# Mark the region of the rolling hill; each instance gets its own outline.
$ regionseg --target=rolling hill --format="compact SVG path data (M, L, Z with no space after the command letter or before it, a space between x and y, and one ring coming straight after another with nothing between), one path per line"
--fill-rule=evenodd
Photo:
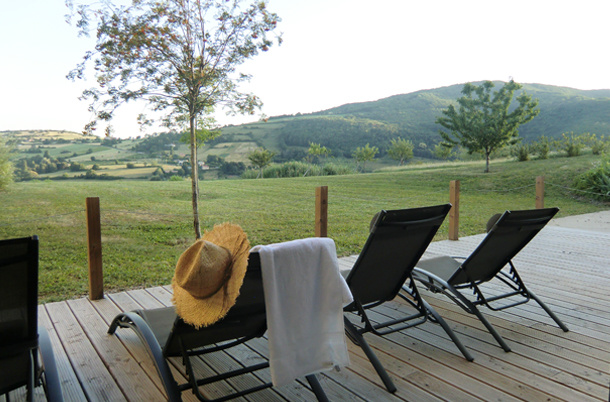
M289 159L303 156L310 142L318 143L331 149L335 156L350 156L353 150L368 143L379 147L383 156L392 138L401 137L412 140L415 145L423 143L429 148L440 140L436 119L446 107L460 97L463 84L398 95L374 101L348 104L309 114L273 116L265 123L259 122L223 128L223 134L217 142L246 141L278 151L280 159ZM543 135L549 138L560 138L562 133L573 132L577 134L588 132L606 136L610 134L610 90L583 90L539 84L523 84L523 89L515 94L515 99L523 90L539 100L540 113L534 120L520 127L520 135L526 143ZM505 83L496 81L496 90Z
M399 137L411 140L415 145L414 155L425 158L432 157L431 147L440 141L436 119L446 107L460 97L463 84L397 95L374 101L348 104L309 114L275 116L263 121L236 126L232 125L223 127L221 136L201 147L198 158L203 161L209 156L219 157L231 163L248 163L247 154L260 146L276 152L275 162L304 159L310 142L318 143L330 149L333 157L350 157L355 148L369 144L380 148L380 157L384 156L392 139ZM38 130L0 133L17 139L23 157L34 151L41 152L46 151L53 157L65 156L69 161L103 165L105 161L123 165L129 160L154 164L171 156L175 159L185 159L188 153L186 145L179 143L176 135L168 134L120 141L116 144L106 144L98 139L97 144L77 133ZM539 100L540 113L534 120L520 127L520 135L526 143L544 135L549 138L560 138L562 133L571 132L578 134L587 132L610 137L610 90L582 90L538 84L523 84L523 90ZM496 81L496 89L500 88L505 83ZM148 169L142 169L143 174L149 175Z

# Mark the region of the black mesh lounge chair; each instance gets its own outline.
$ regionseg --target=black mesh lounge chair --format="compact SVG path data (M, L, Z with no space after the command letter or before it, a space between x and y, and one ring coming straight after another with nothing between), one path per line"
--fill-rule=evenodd
M346 333L349 339L361 347L379 375L389 392L395 392L396 388L378 359L362 335L368 332L381 336L421 324L428 320L440 324L468 361L473 361L472 357L442 318L420 296L411 275L412 270L430 243L451 208L451 204L436 206L401 210L381 211L372 222L369 236L358 258L346 279L354 298L354 302L344 308L344 312L359 315L362 325L356 324L348 319L348 314L344 314ZM397 296L409 303L415 310L414 314L387 322L373 323L367 314L367 310L392 300ZM400 291L404 283L404 292Z
M229 311L223 319L209 326L198 329L186 323L176 315L174 307L135 311L116 315L107 332L112 335L118 327L131 328L136 332L145 344L154 361L170 401L181 401L181 392L191 390L201 400L210 401L201 392L200 387L213 383L269 367L270 363L266 362L205 378L197 378L193 365L193 360L212 352L224 350L243 343L254 338L263 336L267 328L264 297L259 255L251 252L245 278L235 305ZM181 357L186 369L188 382L179 385L173 377L167 361L168 357ZM266 383L212 400L222 401L242 396L271 387L272 383ZM326 401L327 397L315 375L306 376L318 401Z
M38 237L32 237L6 240L0 241L0 395L5 394L8 399L9 392L25 386L27 391L27 401L33 400L35 386L42 385L48 400L53 401L63 400L50 339L44 327L38 327Z
M515 267L512 260L558 212L557 208L542 209L515 211L507 211L500 216L495 214L488 224L488 234L474 251L466 258L442 256L420 261L414 270L413 277L424 285L432 292L444 294L467 312L476 315L505 351L510 351L509 347L499 334L479 311L477 306L484 305L495 311L501 310L526 303L533 298L558 325L565 333L569 330L540 299L526 288ZM484 295L480 285L495 278L509 287L508 292L488 297ZM473 300L469 299L461 291L466 290L474 294ZM501 299L508 299L501 303L495 303Z

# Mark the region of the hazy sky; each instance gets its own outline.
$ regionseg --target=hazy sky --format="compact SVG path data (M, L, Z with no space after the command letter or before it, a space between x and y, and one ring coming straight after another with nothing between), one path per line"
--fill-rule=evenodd
M277 28L283 33L284 43L244 64L242 71L254 75L247 89L262 98L264 105L262 112L269 116L312 112L348 103L375 100L393 95L486 79L507 81L511 76L519 83L538 83L584 89L610 89L610 0L480 0L270 0L267 5L283 19ZM64 77L94 44L92 39L77 38L76 30L63 21L66 10L63 0L2 0L0 19L0 130L47 129L81 131L90 117L86 103L77 99L83 89L93 84L93 77L87 82L72 83ZM144 109L139 104L124 110L115 118L116 135L124 137L141 135L134 119ZM224 124L257 120L253 116L230 118L219 112L217 119Z

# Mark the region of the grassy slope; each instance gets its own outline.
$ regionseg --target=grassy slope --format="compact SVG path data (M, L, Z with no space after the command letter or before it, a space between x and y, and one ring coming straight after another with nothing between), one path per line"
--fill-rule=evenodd
M377 210L422 206L447 202L449 180L461 180L460 217L460 234L464 236L482 232L487 219L495 212L510 209L534 208L535 176L546 175L546 205L561 207L560 217L608 209L608 205L601 205L575 199L559 186L571 182L572 177L590 167L594 159L591 155L576 158L556 158L545 161L515 162L493 162L491 174L482 174L483 163L452 164L429 166L424 165L388 172L346 176L285 179L201 181L201 216L207 230L215 223L230 221L240 224L247 232L252 244L264 244L312 236L314 228L314 194L316 186L329 185L329 234L337 243L339 254L346 255L359 252L366 238L369 220ZM14 184L5 192L0 193L0 239L37 234L41 241L41 301L71 298L87 293L87 255L85 217L85 198L93 196L100 197L102 212L103 257L106 291L170 283L177 257L194 241L190 197L190 182L102 181L74 181L62 182L41 181ZM447 238L446 222L436 238Z

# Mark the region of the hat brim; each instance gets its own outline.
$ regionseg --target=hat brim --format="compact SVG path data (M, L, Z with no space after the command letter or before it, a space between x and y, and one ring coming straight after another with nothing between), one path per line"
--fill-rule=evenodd
M191 247L196 247L199 242L207 241L224 248L230 252L232 259L232 271L229 280L216 294L204 299L195 298L186 290L177 284L175 276L172 281L173 289L173 301L175 305L177 314L186 322L198 328L202 326L208 326L223 318L235 303L244 279L248 264L250 245L246 234L239 225L225 223L216 226L210 231L205 233L203 237Z

